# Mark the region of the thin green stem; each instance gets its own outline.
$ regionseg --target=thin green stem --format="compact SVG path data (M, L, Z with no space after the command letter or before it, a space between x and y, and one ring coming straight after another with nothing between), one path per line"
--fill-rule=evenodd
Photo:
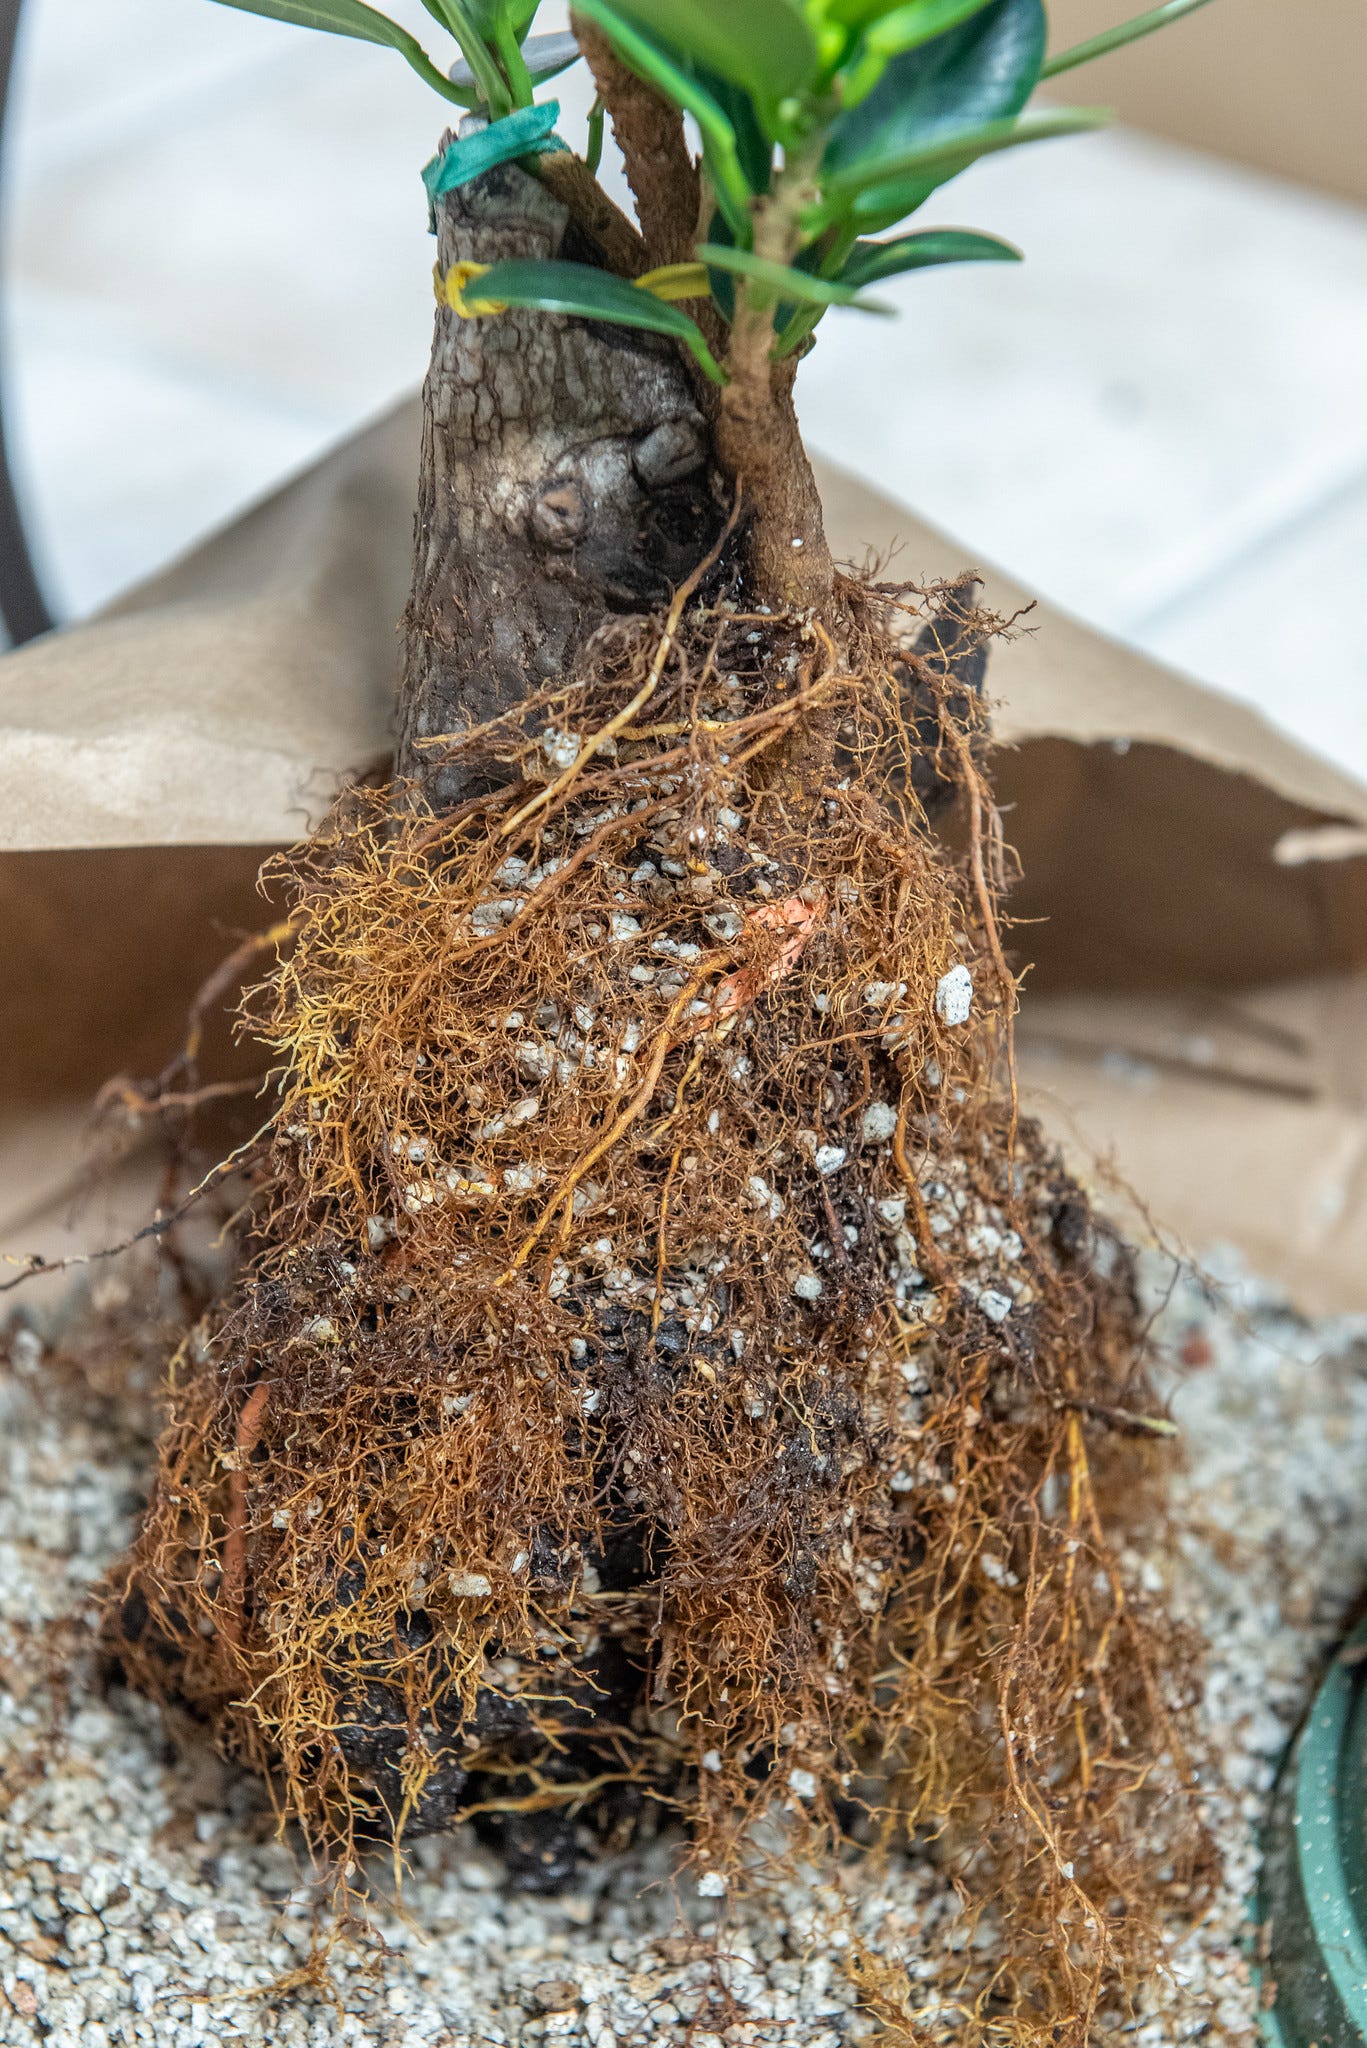
M595 98L588 117L588 131L585 160L590 172L596 175L601 163L604 135L605 104L600 93Z
M845 264L858 239L858 227L847 220L825 231L818 269L819 276L829 279L839 278ZM773 352L775 360L782 360L794 353L814 330L827 308L805 304L797 309L777 336Z
M483 98L491 118L501 118L513 109L508 85L462 0L422 0L428 11L443 24L457 41Z
M1208 0L1166 0L1164 4L1049 58L1040 75L1047 79L1106 55L1158 30L1208 4Z
M530 106L534 100L534 87L519 43L507 16L500 16L495 31L498 60L510 91L514 108Z

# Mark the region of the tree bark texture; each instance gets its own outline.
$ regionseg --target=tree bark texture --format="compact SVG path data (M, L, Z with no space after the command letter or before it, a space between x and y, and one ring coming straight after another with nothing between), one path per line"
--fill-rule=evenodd
M668 339L529 310L465 319L441 304L426 387L413 583L408 612L396 766L441 807L470 794L474 769L441 770L422 741L482 723L532 690L568 673L587 638L608 613L645 611L664 603L710 548L722 522L710 434L686 368ZM509 164L441 198L436 211L439 270L465 260L488 264L510 257L599 259L565 207L530 173Z

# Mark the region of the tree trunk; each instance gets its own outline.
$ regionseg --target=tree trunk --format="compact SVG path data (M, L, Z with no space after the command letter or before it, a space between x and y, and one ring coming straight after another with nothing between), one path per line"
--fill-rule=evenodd
M413 585L405 620L405 670L400 699L397 769L440 808L458 801L473 788L477 771L467 760L458 772L434 766L441 752L422 743L481 723L572 668L579 650L606 614L658 607L705 555L721 526L711 433L673 343L634 331L522 310L467 320L441 305L426 386ZM437 211L439 270L466 259L487 264L512 256L597 261L600 254L545 184L511 164L441 198Z

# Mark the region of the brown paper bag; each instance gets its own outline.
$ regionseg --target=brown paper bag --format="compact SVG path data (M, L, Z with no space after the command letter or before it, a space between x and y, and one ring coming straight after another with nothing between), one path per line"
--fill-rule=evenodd
M1132 1212L1197 1252L1226 1240L1308 1309L1367 1309L1367 788L1277 734L1259 716L1038 605L993 655L1000 794L1025 876L1012 901L1016 954L1029 963L1019 1033L1024 1090L1083 1171ZM419 414L411 402L380 421L96 619L0 659L0 892L7 946L1 997L7 1055L0 1077L0 1251L49 1255L110 1230L146 1197L130 1169L85 1200L80 1132L92 1094L111 1071L154 1072L174 1048L192 993L239 936L269 921L253 880L263 854L300 836L343 775L384 758L409 564ZM821 479L836 553L916 582L980 567L962 546L828 466ZM1007 615L1028 607L1027 594L986 569L985 600Z

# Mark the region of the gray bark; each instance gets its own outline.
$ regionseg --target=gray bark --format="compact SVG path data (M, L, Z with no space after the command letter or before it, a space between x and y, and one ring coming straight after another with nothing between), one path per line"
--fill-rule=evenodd
M721 523L710 433L674 344L636 331L522 310L465 320L441 305L426 388L413 584L405 621L406 642L396 766L439 808L458 802L479 783L478 764L439 767L440 748L422 748L421 740L482 723L530 691L570 672L581 647L607 613L644 611L660 604L706 553ZM510 164L438 200L438 263L442 272L463 259L488 264L512 256L596 260L563 207L530 174Z

